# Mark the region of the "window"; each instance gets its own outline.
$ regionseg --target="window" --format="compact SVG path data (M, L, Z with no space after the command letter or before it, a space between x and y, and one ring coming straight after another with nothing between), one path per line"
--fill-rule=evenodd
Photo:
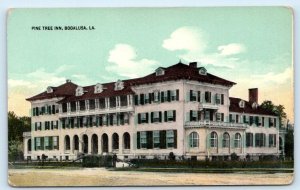
M224 148L229 148L230 146L230 137L228 133L226 131L223 135L223 139L222 146Z
M199 74L202 75L206 75L207 73L207 71L204 67L200 67L199 70Z
M96 94L97 93L101 93L103 90L103 86L99 83L97 83L94 88L94 93Z
M138 124L144 123L148 123L148 113L139 113L138 116Z
M218 94L217 92L216 97L216 104L221 104L221 94Z
M41 138L40 137L36 137L35 139L36 141L35 142L36 146L36 150L41 150Z
M171 101L175 101L177 99L176 96L176 92L177 91L173 90L171 92Z
M192 110L190 110L190 121L197 121L198 119L198 111Z
M124 96L120 96L121 106L122 107L124 107L128 105L128 104L127 100L128 102L127 95L122 95Z
M154 91L154 102L159 102L160 96L160 92L158 91Z
M241 142L242 144L241 137L240 133L236 133L235 136L234 143L234 147L237 148L241 148L242 146Z
M147 92L144 96L144 103L147 104L149 103L149 94Z
M243 123L247 123L248 125L249 121L249 117L245 115L243 115Z
M106 99L102 98L100 99L99 100L99 108L101 109L105 109L105 100Z
M218 137L216 132L212 132L210 136L210 147L214 148L218 147Z
M56 136L54 136L53 139L53 149L60 149L58 148L59 146L58 137Z
M159 111L155 112L152 112L151 115L152 119L152 123L161 122L161 116L162 118L161 113L162 112L157 112Z
M115 83L115 87L114 90L117 91L118 90L122 90L124 87L124 83L120 80L119 80Z
M159 76L164 75L164 70L162 68L158 68L157 70L156 68L156 76Z
M207 91L205 93L205 102L207 103L211 103L211 92Z
M146 131L141 131L140 134L140 147L143 148L147 148L147 138Z
M253 134L251 133L246 133L246 147L253 147Z
M192 90L190 90L190 101L197 101L197 92Z
M109 100L109 107L111 108L115 108L116 106L116 97L110 97Z
M255 136L255 147L265 147L266 135L262 133L256 133Z
M199 136L197 132L192 132L191 134L190 132L189 139L189 147L194 148L199 147Z
M221 94L221 105L224 105L224 94Z
M276 147L276 134L269 134L269 147Z
M153 131L153 147L155 148L159 148L160 146L160 134L159 136L160 132L158 131Z
M71 107L71 112L75 112L76 110L76 102L74 101L70 103Z
M205 118L204 116L205 120L210 120L210 111L206 110L205 113Z
M95 108L95 99L91 99L90 101L89 99L89 108L90 110L94 110Z
M245 103L242 99L239 103L239 107L242 108L246 107L245 106Z
M222 113L216 113L216 121L222 121Z
M80 100L82 101L79 101L80 110L82 111L86 109L85 100Z
M167 145L168 148L173 148L174 146L174 131L172 130L168 130L166 131Z
M78 86L76 89L76 96L82 96L84 92L83 91L83 87Z
M176 121L176 111L174 110L168 110L170 111L166 111L164 112L165 122L172 121Z

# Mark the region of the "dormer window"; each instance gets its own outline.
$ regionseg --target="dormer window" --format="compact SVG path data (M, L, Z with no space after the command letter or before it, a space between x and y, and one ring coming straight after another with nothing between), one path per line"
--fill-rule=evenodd
M47 93L52 93L53 92L53 88L49 86L48 88L47 86Z
M246 107L245 106L245 101L241 100L239 103L239 107L242 108Z
M160 68L156 69L156 76L160 76L165 74L165 73L164 69Z
M120 80L118 80L115 84L115 90L114 88L115 92L117 90L122 90L124 87L124 82L123 82Z
M252 105L252 109L257 109L258 105L255 101Z
M101 93L103 90L103 85L99 83L97 83L94 88L94 93L96 94L97 93Z
M200 67L199 70L199 74L202 75L207 75L207 71L204 67Z
M76 96L82 96L83 94L83 87L80 87L80 86L76 88Z

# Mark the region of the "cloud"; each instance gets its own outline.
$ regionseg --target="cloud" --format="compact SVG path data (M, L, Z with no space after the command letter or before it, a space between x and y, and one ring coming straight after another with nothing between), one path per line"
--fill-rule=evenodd
M34 88L36 86L34 85L30 82L28 81L22 80L8 79L8 85L13 88L16 87L25 86L30 88Z
M245 52L246 49L244 45L242 44L235 43L231 43L231 44L219 46L218 49L219 50L221 55L225 56L232 55L240 53Z
M166 49L170 50L171 51L179 50L198 51L203 51L206 47L206 42L204 38L204 32L202 32L199 28L193 27L183 27L176 30L171 34L169 38L164 40L162 46Z
M283 84L287 82L291 81L293 75L293 71L291 67L287 67L283 72L279 73L270 72L262 75L252 75L252 77L251 78L256 80L259 81L271 82L277 84Z
M137 56L138 58L135 48L127 44L117 44L109 53L108 62L112 63L104 68L109 72L113 72L116 73L121 76L126 77L132 78L145 75L148 74L153 71L154 68L158 65L157 61L148 59L138 59Z
M184 53L180 52L179 58L189 62L192 61L197 61L204 65L211 65L216 67L220 67L232 69L238 64L239 58L232 56L246 51L246 47L242 44L238 43L232 43L225 45L221 45L214 51L208 53L208 45L209 43L208 38L208 34L204 31L199 28L195 27L190 27L186 26L177 29L171 33L170 37L163 41L162 47L170 51L182 50L186 51Z

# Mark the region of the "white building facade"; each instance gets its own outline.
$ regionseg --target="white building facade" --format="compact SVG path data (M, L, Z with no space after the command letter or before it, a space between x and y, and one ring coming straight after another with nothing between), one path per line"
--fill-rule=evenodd
M254 158L263 155L280 155L280 145L283 141L279 134L279 118L274 114L262 109L258 104L258 89L249 89L249 101L229 97L229 90L235 83L226 80L207 73L206 68L198 67L196 61L187 65L179 63L167 68L160 67L153 73L144 77L133 79L83 87L77 85L68 80L63 85L56 87L48 87L46 91L27 99L31 104L32 115L31 119L32 127L31 132L24 133L24 159L40 159L44 153L49 159L68 160L75 160L82 154L117 154L118 158L124 159L139 158L152 158L167 159L170 152L173 152L177 159L187 158L200 160L209 159L230 159L230 154L235 153L242 159L249 155Z

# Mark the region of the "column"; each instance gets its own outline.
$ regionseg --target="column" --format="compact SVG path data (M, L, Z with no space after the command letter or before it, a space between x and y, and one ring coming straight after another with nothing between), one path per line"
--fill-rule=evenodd
M79 147L79 152L82 153L83 153L83 140L82 135L79 135L79 145L78 149Z
M108 153L112 153L112 135L111 134L107 134L108 136Z
M120 134L119 137L119 154L123 154L123 134Z
M70 139L70 153L73 154L74 154L74 147L73 142L74 144L73 139L73 137L69 135Z
M99 135L98 138L98 154L102 154L102 142L101 144L102 140L102 136Z
M88 154L91 154L92 152L92 136L88 136Z

